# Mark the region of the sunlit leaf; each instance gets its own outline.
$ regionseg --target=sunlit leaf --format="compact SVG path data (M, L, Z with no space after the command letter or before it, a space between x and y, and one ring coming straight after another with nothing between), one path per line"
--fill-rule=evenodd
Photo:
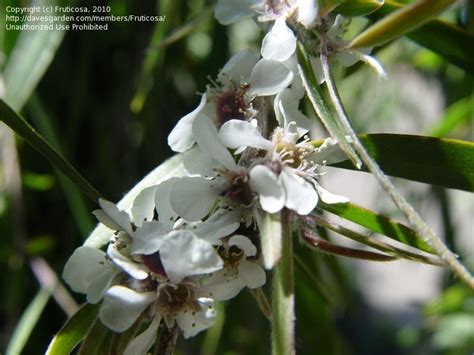
M470 72L474 72L474 62L472 59L472 54L474 51L474 33L465 30L459 27L441 20L436 19L429 21L417 29L406 34L406 36L420 45L429 49L438 54L447 60ZM390 1L386 1L380 10L371 15L371 18L380 18L380 16L385 16L399 9L402 5L396 2Z
M360 139L370 154L379 164L386 174L415 181L468 191L474 191L474 143L460 140L410 135L386 134L369 134L367 135L360 135ZM349 169L355 169L348 161L333 165Z
M321 201L319 207L340 217L365 227L370 230L393 239L401 243L409 245L426 252L434 253L431 247L417 235L415 231L393 219L357 205L351 203L331 204L325 204Z
M377 10L384 4L384 0L346 0L341 3L335 10L335 12L344 16L351 17L363 16L371 13Z
M369 27L355 38L349 45L352 48L365 48L380 45L393 39L399 37L420 26L433 17L437 15L444 10L454 2L454 0L419 0L403 7Z
M3 99L15 110L20 110L35 88L53 59L56 51L64 37L65 31L54 30L22 31L8 60L4 74L6 91ZM55 5L56 1L52 1L47 5Z
M34 298L32 300L22 315L8 344L6 351L6 355L15 355L23 353L23 349L39 319L50 297L50 293L46 288L41 288Z
M72 316L55 336L52 340L46 352L47 355L60 355L69 354L81 341L84 338L96 319L99 308L99 304L91 305L93 304L84 304L76 314Z

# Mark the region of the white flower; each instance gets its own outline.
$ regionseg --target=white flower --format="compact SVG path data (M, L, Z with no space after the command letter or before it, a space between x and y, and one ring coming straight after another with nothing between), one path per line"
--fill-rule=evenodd
M224 261L224 268L203 279L202 287L209 292L209 296L221 300L226 300L235 297L244 287L255 288L263 286L266 281L266 276L264 270L258 263L256 258L257 254L257 249L250 239L242 235L235 235L227 239L224 239L218 249L219 254Z
M142 314L152 319L147 329L130 342L125 352L127 354L145 354L156 338L156 332L162 319L169 329L177 323L186 339L208 328L213 324L215 316L214 301L201 295L207 291L201 290L198 281L188 280L177 284L166 282L160 284L151 282L146 290L138 291L128 287L119 285L111 287L107 292L99 311L99 317L106 326L116 332L123 332L132 326Z
M384 69L380 63L372 56L369 55L372 49L373 48L365 48L359 49L351 48L347 48L348 42L341 38L345 31L345 20L343 16L337 14L335 21L325 34L325 43L322 43L329 55L339 62L342 66L347 67L351 66L360 61L362 61L370 66L376 71L378 75L385 78L386 74ZM319 85L325 81L323 74L322 64L320 58L312 56L310 60Z
M95 212L101 221L117 231L122 231L118 235L117 240L109 245L108 252L114 262L135 279L142 280L148 278L148 271L159 274L175 283L179 283L187 276L209 273L222 269L223 263L212 244L205 240L201 239L189 230L173 230L170 224L166 225L157 220L145 221L140 226L133 229L128 214L118 209L114 204L100 199L102 209ZM130 258L134 260L141 260L142 264L130 260ZM156 269L156 265L160 265L161 269ZM168 193L167 187L163 193ZM160 190L159 185L155 190ZM238 224L233 224L237 228ZM158 199L164 201L167 199Z
M184 152L188 150L194 145L195 141L192 125L198 117L207 117L219 128L222 124L231 119L251 120L256 112L253 107L254 100L260 96L267 96L276 94L288 86L293 79L294 74L287 64L278 62L273 60L261 59L258 54L250 51L243 51L234 55L226 64L218 75L217 82L212 86L208 86L206 92L202 97L199 106L192 112L181 118L168 137L168 143L172 150L179 152Z
M306 27L310 27L317 18L317 8L316 1L312 0L263 0L257 1L219 0L215 9L215 16L219 22L225 25L235 22L246 17L257 16L259 21L274 21L273 26L263 39L261 51L262 57L268 60L284 61L290 58L296 50L296 37L293 31L287 24L297 22Z
M253 191L258 194L261 208L269 213L275 213L286 207L300 215L307 215L317 206L318 196L325 199L333 195L321 188L317 181L318 173L316 172L318 165L314 163L311 156L315 153L314 147L306 141L297 144L299 136L296 129L296 125L292 122L285 128L276 128L271 141L264 139L256 128L246 122L232 120L223 125L219 133L219 137L225 146L233 149L237 149L243 146L253 147L267 151L266 156L249 168L249 184ZM348 200L342 197L335 197L327 202L337 200L342 202Z

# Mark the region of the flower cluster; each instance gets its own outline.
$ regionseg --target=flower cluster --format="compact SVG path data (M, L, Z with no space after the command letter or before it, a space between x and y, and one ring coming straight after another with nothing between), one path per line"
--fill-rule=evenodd
M271 270L279 260L267 247L272 241L261 240L261 223L265 216L288 210L296 217L310 214L321 199L326 203L347 202L345 198L326 191L318 182L324 164L345 160L333 138L328 140L316 148L307 137L312 123L299 109L304 91L295 56L296 40L295 31L300 25L307 29L318 21L313 1L238 1L222 0L217 3L216 16L222 23L229 23L242 18L256 15L260 21L274 21L263 41L261 53L246 51L235 54L227 63L203 95L197 108L179 121L168 137L170 149L182 154L186 175L172 178L142 190L127 211L120 210L115 204L104 200L99 201L101 209L95 211L96 218L110 230L110 239L103 250L84 245L75 251L66 264L63 277L74 291L86 294L88 303L100 303L99 318L110 330L124 332L135 324L145 323L147 327L130 342L126 354L145 354L153 345L159 325L171 328L177 325L186 339L211 326L215 317L214 302L232 299L245 287L252 289L262 287L266 281L265 269Z

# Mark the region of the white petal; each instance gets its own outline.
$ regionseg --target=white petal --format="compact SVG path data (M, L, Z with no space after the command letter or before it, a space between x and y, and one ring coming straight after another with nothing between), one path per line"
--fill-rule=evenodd
M231 170L237 167L232 156L219 139L217 132L217 128L215 126L207 117L202 116L195 120L193 127L193 133L197 143L202 151L220 163L226 168Z
M154 253L158 251L165 236L170 230L161 223L157 221L152 221L150 222L144 222L142 226L138 228L134 233L131 248L131 254L142 254L149 255Z
M171 132L168 137L168 144L173 151L179 152L183 152L189 149L194 145L195 141L192 131L192 125L197 116L202 110L207 100L206 94L204 94L201 99L200 103L196 109L190 113L181 118Z
M117 206L111 202L103 199L99 199L99 204L103 210L96 210L92 213L105 225L113 230L118 231L124 231L131 235L132 229L129 215L124 211L119 210Z
M264 138L262 136L256 127L255 127L249 122L238 120L230 120L223 124L219 133L219 137L224 145L232 149L238 148L244 146L248 146L271 151L273 147L272 143Z
M206 216L214 205L218 196L225 190L225 186L220 179L211 180L198 177L182 177L177 180L171 189L170 198L171 205L176 212L184 219L190 221L198 221Z
M298 107L299 101L293 94L291 90L287 89L277 95L275 99L275 103L274 107L277 119L282 127L288 127L291 122L295 123L297 127L298 138L301 137L309 131L312 125L311 120L303 114L301 112Z
M83 246L76 249L67 261L63 271L62 277L67 283L73 291L86 294L96 279L103 281L103 286L95 285L94 289L101 288L105 288L109 280L116 274L118 270L114 270L113 266L107 261L105 253L99 249ZM95 293L90 295L92 299L90 303L97 303L97 292L92 292Z
M338 143L335 139L331 138L327 138L320 147L315 150L308 158L315 163L320 164L320 165L325 164L329 165L338 163L347 160L347 155L343 152Z
M257 63L252 71L250 78L251 87L248 93L259 96L268 96L276 94L291 84L294 76L293 72L282 63L277 61L262 59Z
M92 278L89 286L87 290L87 302L93 304L98 303L103 297L105 293L111 286L114 278L114 276L118 274L118 269L109 268L108 270L102 273L98 273Z
M133 221L136 226L140 226L144 221L148 221L152 220L154 216L155 206L155 195L157 184L146 188L141 191L137 196L134 201L132 206L131 213Z
M251 288L251 289L263 286L266 281L266 275L262 267L255 263L251 262L247 260L242 260L239 265L239 277L243 279L247 287Z
M316 2L313 0L298 0L298 21L304 25L305 27L309 27L315 20L317 16L317 10Z
M272 28L263 39L261 51L262 57L269 60L282 61L286 60L295 52L296 46L296 38L292 30L287 26L284 17L277 18Z
M306 215L313 211L317 204L318 200L318 195L313 185L287 168L284 168L279 177L280 181L285 188L286 196L285 206L300 215Z
M235 83L239 83L243 81L247 81L253 68L260 58L260 56L258 53L247 50L241 51L232 56L222 69L218 76L218 80L225 86L231 85L231 80Z
M258 194L260 203L262 209L270 213L274 213L279 211L283 208L285 201L285 196L284 191L278 180L277 176L268 168L262 165L256 165L249 173L250 178L249 183L252 190Z
M256 15L256 14L253 8L254 5L260 1L254 0L219 0L216 5L214 14L216 19L222 24L227 25L238 21L245 18Z
M247 257L256 255L257 251L256 247L251 241L248 237L241 235L235 235L230 238L228 242L229 246L235 246L242 250Z
M196 227L193 231L198 237L205 240L214 245L220 244L220 238L224 237L229 235L239 228L240 224L240 210L235 210L229 211L221 209L212 214L205 222L198 223Z
M113 331L121 332L129 328L137 319L140 315L156 298L156 292L151 292L139 293L123 286L114 286L108 290L99 311L99 317L104 324Z
M199 302L201 306L201 310L193 314L193 312L181 312L177 314L176 320L179 327L182 331L183 335L186 339L193 336L202 331L212 326L214 322L216 313L214 306L214 302L212 299L208 299L200 298Z
M161 318L160 316L156 315L145 331L144 331L134 338L127 346L123 354L124 355L146 355L148 351L156 340L157 332L158 328L160 324Z
M116 246L110 243L107 249L107 253L114 263L135 279L142 280L146 279L148 277L148 273L146 268L144 265L133 262L117 250Z
M329 204L348 203L349 199L347 197L334 194L326 190L325 189L318 185L317 188L318 193L321 200L326 203Z
M204 296L220 301L223 301L231 299L238 295L245 286L244 279L237 277L229 277L227 270L222 270L212 274L212 275L204 280L202 285L199 290L198 294Z
M223 263L213 246L208 242L199 238L190 231L174 231L169 233L161 245L160 252L161 260L167 275L171 282L176 283L181 282L184 277L189 276L214 272L222 268Z
M156 209L158 213L158 218L160 222L170 230L173 226L178 216L177 212L173 210L170 200L170 194L173 186L178 179L179 178L172 178L159 184L157 187L155 195L155 203Z
M216 175L214 169L221 165L214 159L200 149L198 145L196 147L191 149L187 151L183 154L183 161L185 168L189 175L194 176L198 175L199 176L208 177Z

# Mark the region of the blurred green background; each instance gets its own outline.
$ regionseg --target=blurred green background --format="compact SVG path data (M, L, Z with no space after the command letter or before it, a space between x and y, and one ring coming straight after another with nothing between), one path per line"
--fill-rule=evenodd
M18 111L108 199L116 202L142 177L172 154L166 143L167 135L180 117L194 109L209 81L237 50L249 48L258 50L261 37L258 26L249 20L227 27L220 26L212 17L212 2L199 0L129 1L35 1L3 0L0 36L1 96ZM62 289L54 293L65 300L61 305L39 286L60 273L67 258L84 240L95 224L91 211L98 206L88 200L29 145L14 136L3 124L0 130L0 213L1 323L0 352L4 353L8 345L19 346L24 354L40 354L74 308ZM306 269L297 268L296 294L297 330L297 351L303 354L471 354L474 347L474 295L446 274L435 280L435 293L412 314L388 313L372 304L363 291L364 284L356 281L353 264L297 246L299 258ZM377 54L387 69L390 78L384 84L367 68L360 66L349 72L338 70L343 98L358 131L403 131L414 134L433 134L471 140L473 111L473 77L431 52L403 39L382 48ZM270 327L246 289L235 299L223 305L216 327L188 341L179 340L178 354L268 354ZM164 22L110 22L108 31L31 32L5 31L6 7L53 4L81 6L110 5L113 15L167 15ZM439 89L437 95L423 99L421 105L440 108L430 120L410 121L408 127L397 125L397 121L408 117L399 107L406 107L399 89L413 84L413 77ZM444 211L440 229L456 253L462 254L470 250L459 250L456 223L452 218L450 195L444 189L427 190L435 203L432 207ZM449 20L460 23L460 9L454 9L446 15ZM85 299L80 295L70 294L79 305ZM407 75L401 81L399 73Z

